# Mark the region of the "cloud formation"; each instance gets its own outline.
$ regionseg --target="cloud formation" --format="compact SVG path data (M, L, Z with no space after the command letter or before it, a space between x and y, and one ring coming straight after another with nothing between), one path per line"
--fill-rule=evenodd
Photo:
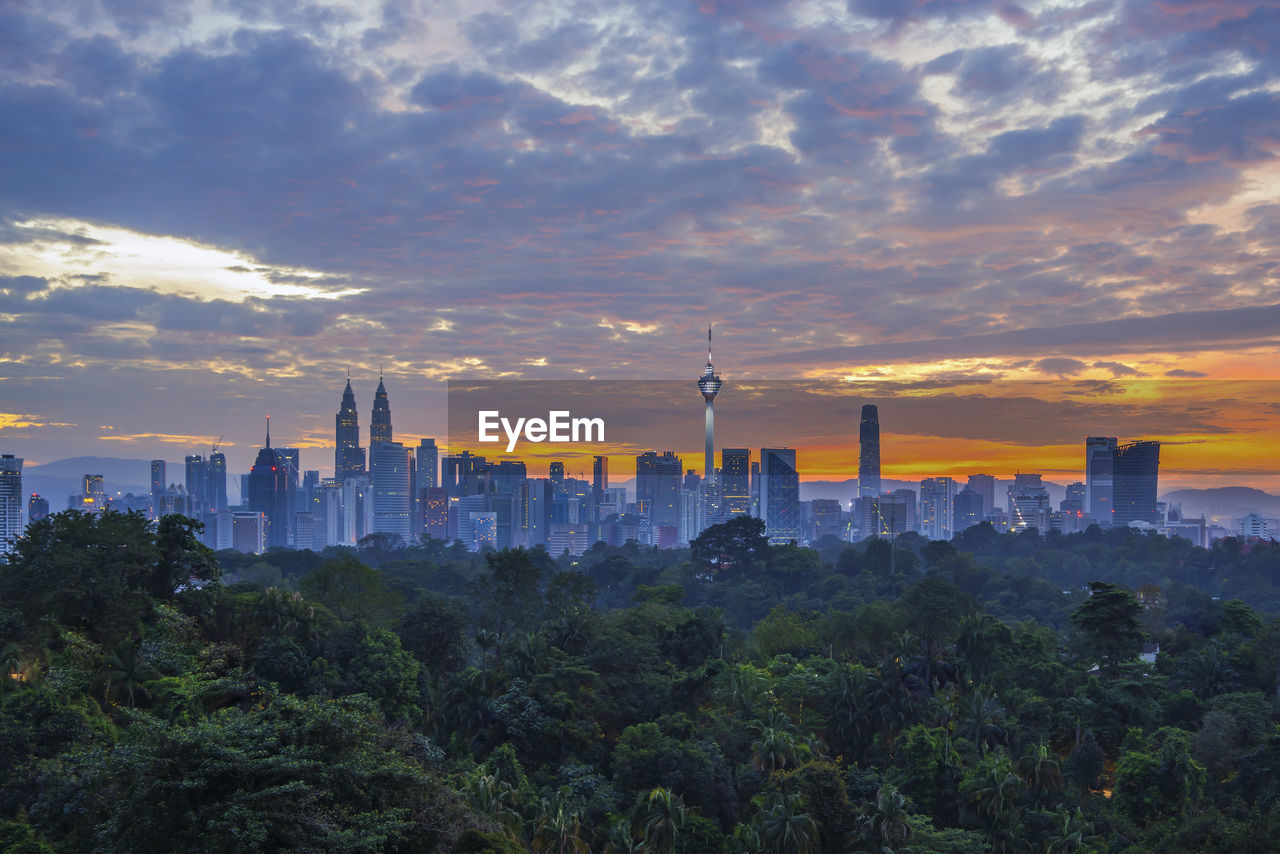
M366 378L385 360L406 433L442 432L440 380L450 375L668 377L697 373L702 325L713 319L725 372L750 377L903 369L1108 378L1264 370L1274 353L1280 302L1280 230L1273 200L1280 183L1280 9L1270 2L1124 4L850 0L843 9L799 4L609 0L596 5L395 1L365 8L323 3L37 3L0 9L0 212L0 391L34 422L81 423L76 410L95 410L126 433L178 436L224 431L248 451L266 408L296 413L298 443L327 435L346 363ZM214 248L225 257L206 284L172 285L176 259L129 254L130 233ZM98 440L69 428L42 436L0 434L48 460ZM226 291L216 275L257 276L262 288Z

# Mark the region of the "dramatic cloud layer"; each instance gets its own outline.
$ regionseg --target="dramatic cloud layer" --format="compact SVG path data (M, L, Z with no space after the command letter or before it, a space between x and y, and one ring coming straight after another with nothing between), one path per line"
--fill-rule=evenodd
M638 0L591 3L393 0L379 4L31 0L0 6L0 446L38 460L87 453L179 456L187 438L226 433L233 468L248 466L262 415L275 413L282 440L305 446L327 442L348 363L364 413L382 361L398 430L409 435L444 434L442 379L449 377L696 377L705 322L717 322L717 361L732 378L837 377L943 384L960 375L991 379L1248 378L1271 376L1280 325L1280 2L1061 2Z

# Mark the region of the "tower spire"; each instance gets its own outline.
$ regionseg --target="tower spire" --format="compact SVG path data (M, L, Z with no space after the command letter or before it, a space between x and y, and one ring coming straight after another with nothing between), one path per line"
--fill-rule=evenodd
M270 415L266 415L266 438L265 447L270 449Z
M708 325L708 363L712 362L711 361L711 349L712 327L711 322Z

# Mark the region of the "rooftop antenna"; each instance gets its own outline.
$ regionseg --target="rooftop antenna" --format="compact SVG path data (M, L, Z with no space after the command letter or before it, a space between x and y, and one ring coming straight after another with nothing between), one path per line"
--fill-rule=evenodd
M270 449L270 415L266 415L266 448Z

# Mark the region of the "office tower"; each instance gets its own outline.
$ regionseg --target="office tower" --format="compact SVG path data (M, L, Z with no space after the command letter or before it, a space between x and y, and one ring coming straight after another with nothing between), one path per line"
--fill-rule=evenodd
M259 452L248 477L248 510L262 515L267 547L288 547L289 520L289 489L285 469L280 456L270 445L269 420L268 415L265 445ZM245 550L237 544L236 549Z
M393 434L388 396L380 370L379 382L375 395L370 426L370 443L393 441Z
M84 512L100 512L106 508L107 502L102 474L85 474L82 479L82 493L77 496L72 496L68 503L69 509L80 510Z
M1240 539L1244 541L1253 540L1270 540L1269 527L1265 518L1256 513L1249 513L1240 520L1239 531Z
M995 476L987 474L973 474L968 476L967 486L980 495L982 502L980 515L985 516L987 511L997 508L995 485Z
M365 472L364 450L360 445L358 418L355 400L348 375L346 386L342 396L340 410L336 415L335 479L341 482L349 478L362 476Z
M636 456L635 480L636 512L643 517L649 517L652 511L652 505L656 491L656 471L657 451L648 451Z
M1034 528L1042 533L1049 530L1050 501L1048 491L1043 487L1041 475L1037 473L1018 473L1009 488L1008 499L1009 527L1011 531L1021 531Z
M420 506L423 519L422 526L426 537L443 540L447 538L448 530L448 492L442 487L428 487L420 491Z
M555 489L559 489L564 480L565 474L564 463L560 461L554 461L549 463L549 479Z
M592 480L592 497L594 506L599 507L604 501L604 494L608 486L608 457L596 454L593 459Z
M23 533L23 506L22 471L23 459L10 454L0 455L0 555L9 553L13 550L14 542Z
M299 487L301 474L300 461L300 449L291 447L283 447L275 449L285 471L287 484L291 490Z
M398 535L404 544L413 542L409 460L407 449L401 443L389 441L372 441L369 450L369 479L373 505L373 523L372 532Z
M705 402L705 436L704 459L704 477L709 478L714 477L714 400L722 386L722 381L714 369L711 358L711 326L708 325L708 340L707 361L702 375L696 382Z
M488 464L486 458L481 456L473 456L468 450L456 455L449 455L442 458L441 485L447 489L451 497L460 497L481 493L487 489L487 478Z
M1112 521L1114 525L1127 525L1134 520L1156 525L1160 520L1157 505L1157 493L1160 443L1156 441L1137 441L1116 447L1114 456Z
M843 516L839 500L834 499L814 499L811 503L811 512L813 527L813 538L816 542L827 536L833 536L843 539L844 534Z
M208 511L209 507L207 483L207 471L204 459L201 455L186 455L185 460L185 489L199 515Z
M956 494L953 504L953 518L955 531L960 532L979 524L983 521L985 510L982 496L971 485L967 485Z
M1085 484L1081 482L1074 482L1067 485L1064 500L1059 509L1068 510L1066 509L1083 511L1085 508L1086 497L1087 493Z
M341 542L348 545L355 545L364 537L372 532L373 520L373 504L369 480L367 476L349 478L342 482L342 506L343 512Z
M1117 437L1087 437L1085 441L1085 463L1086 509L1095 522L1104 527L1110 526L1113 521L1113 485L1115 457L1118 441Z
M27 525L36 522L48 516L50 511L50 506L48 500L42 497L37 493L32 493L28 499L27 508Z
M315 515L310 512L299 512L294 514L293 526L294 532L294 547L299 550L320 551L324 546L317 534L317 527Z
M160 497L165 491L167 487L166 472L166 461L157 459L151 461L150 465L151 475L151 494L153 506L153 518L158 518L158 514L154 509L157 505Z
M441 486L438 473L439 463L439 452L434 439L426 438L420 441L417 451L416 459L417 473L417 486L419 490Z
M859 497L877 497L881 490L881 482L880 429L877 406L872 404L862 406L859 430L859 454L858 493Z
M782 543L800 539L800 523L799 480L795 450L784 448L762 448L760 452L760 518L765 521L767 535L771 542Z
M753 461L751 464L750 485L751 499L751 515L760 516L760 461Z
M870 497L860 498L857 503L859 515L858 526L863 535L892 538L917 528L917 497L914 490L906 489L898 489L891 493Z
M925 537L935 540L950 540L954 534L953 511L953 503L956 485L951 477L925 478L921 484L920 494L921 508L920 531Z
M268 546L269 534L269 523L263 513L255 511L237 511L232 513L231 532L231 548L243 553L262 554Z
M225 456L215 445L207 461L206 476L206 485L210 507L215 512L221 512L226 510L228 506L227 493L227 473Z
M748 449L726 449L721 450L721 462L720 479L722 483L722 494L724 510L723 514L726 519L741 515L749 515L751 511L751 455Z

